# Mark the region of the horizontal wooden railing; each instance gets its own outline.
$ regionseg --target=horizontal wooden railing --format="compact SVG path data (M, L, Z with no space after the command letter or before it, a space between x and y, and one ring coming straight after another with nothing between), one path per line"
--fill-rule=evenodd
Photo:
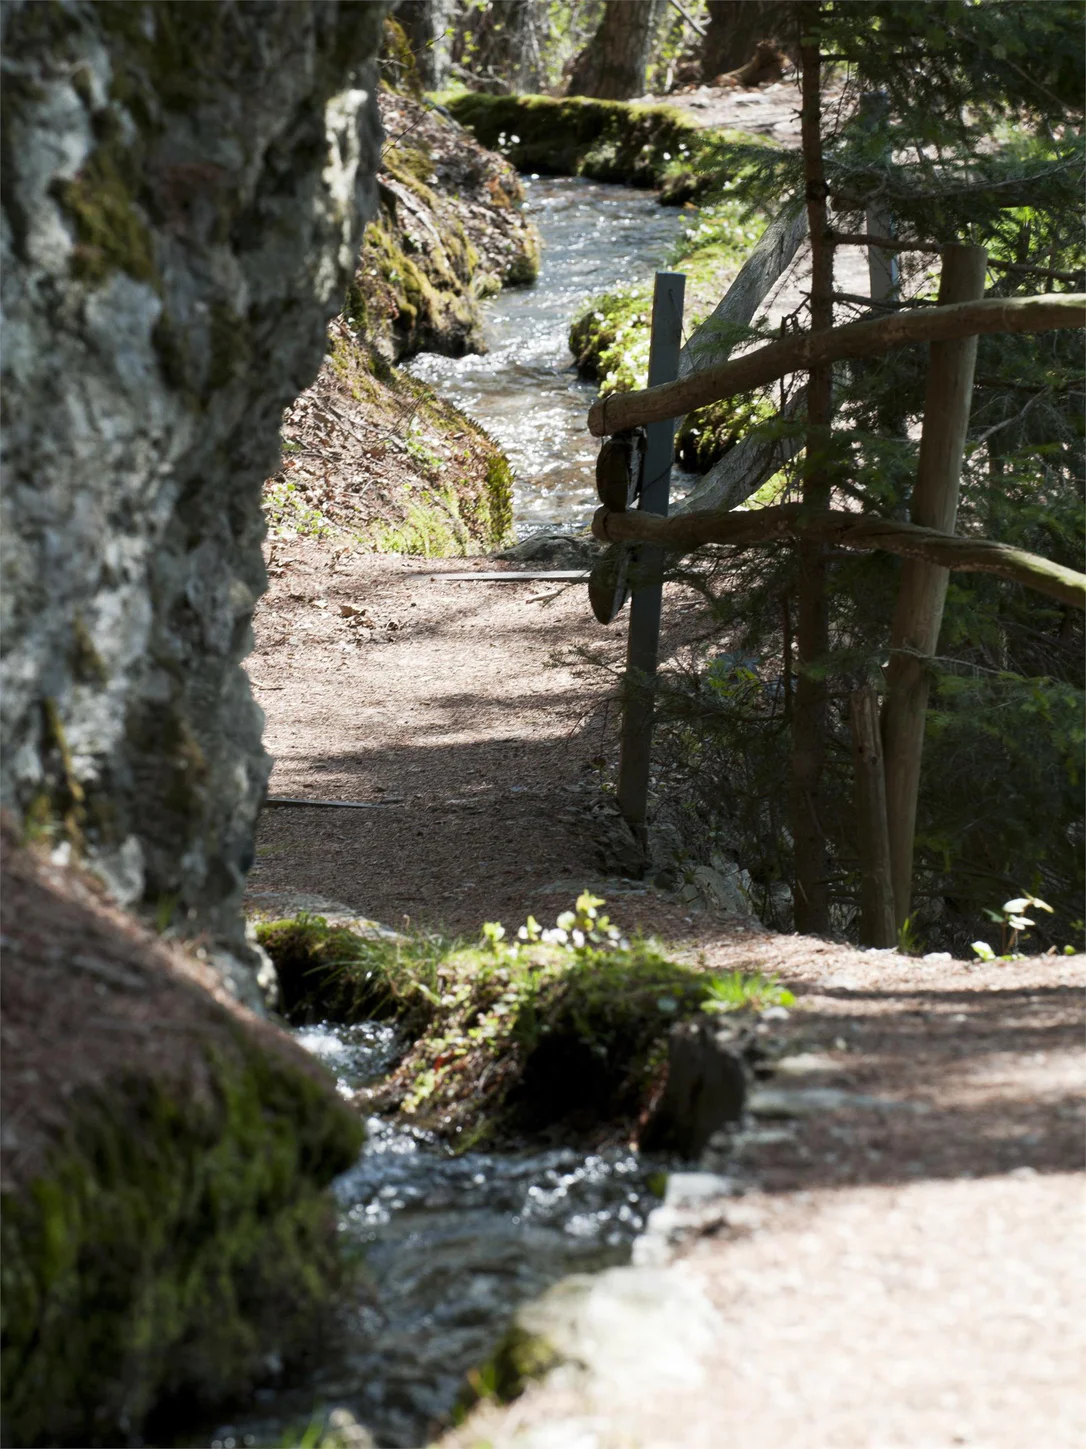
M810 510L797 503L741 512L708 510L666 518L645 512L598 509L593 521L593 535L606 542L652 542L670 551L685 552L709 543L747 548L785 538L802 538L850 549L878 549L901 556L917 558L956 571L989 573L1039 592L1080 610L1086 610L1086 576L1035 554L987 539L953 535L905 522L834 510Z
M791 373L827 363L878 356L905 345L996 333L1029 333L1086 326L1086 294L1076 293L1005 299L987 299L955 305L898 312L886 317L853 323L818 334L803 334L772 343L722 364L694 372L678 380L631 393L612 394L593 403L587 418L591 434L603 436L683 415L706 404L767 385Z

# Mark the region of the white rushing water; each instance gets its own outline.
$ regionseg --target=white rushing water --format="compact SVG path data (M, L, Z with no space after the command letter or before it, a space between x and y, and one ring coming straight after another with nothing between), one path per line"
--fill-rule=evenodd
M203 1440L219 1447L292 1443L288 1435L334 1408L345 1407L370 1430L379 1446L416 1446L429 1441L427 1431L450 1414L468 1372L487 1359L518 1306L537 1297L561 1277L629 1261L632 1244L656 1202L647 1184L654 1167L628 1148L614 1147L588 1153L567 1147L507 1153L471 1152L458 1156L428 1135L373 1117L367 1121L367 1143L359 1161L334 1184L345 1247L363 1255L362 1291L325 1360L304 1384L257 1390L257 1408ZM347 1026L328 1022L298 1030L298 1041L327 1065L345 1096L388 1073L404 1046L393 1025L365 1022Z
M507 453L516 474L515 523L521 536L545 528L578 529L587 526L597 505L593 467L600 443L587 433L586 414L596 395L596 384L578 378L567 342L571 322L587 300L620 284L650 281L656 269L666 268L669 253L681 233L682 215L678 209L660 206L652 192L570 178L526 178L526 211L540 231L543 245L541 273L533 286L505 290L486 304L487 354L454 359L423 353L410 364L411 371L481 423Z

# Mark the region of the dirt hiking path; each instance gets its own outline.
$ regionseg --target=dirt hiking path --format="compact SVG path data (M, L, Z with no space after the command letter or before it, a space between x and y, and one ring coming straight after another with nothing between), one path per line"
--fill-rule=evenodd
M969 1445L979 1449L1080 1449L1086 1442L1084 1382L1082 957L985 964L864 952L814 938L783 937L601 870L597 768L614 753L613 677L576 661L580 645L620 663L623 638L592 623L581 584L432 582L428 574L495 568L492 562L340 556L324 541L277 543L270 591L258 613L250 673L267 718L273 795L370 802L378 809L268 809L261 818L249 905L262 913L340 908L399 927L405 920L474 936L485 918L516 927L530 911L546 923L589 884L627 930L639 926L711 968L773 971L797 993L796 1009L763 1027L776 1065L734 1154L701 1164L730 1178L704 1201L671 1204L663 1271L695 1284L714 1325L708 1342L677 1379L636 1354L598 1369L560 1371L508 1408L482 1408L448 1444L539 1449L711 1449L899 1449ZM668 606L672 641L687 627L679 594Z

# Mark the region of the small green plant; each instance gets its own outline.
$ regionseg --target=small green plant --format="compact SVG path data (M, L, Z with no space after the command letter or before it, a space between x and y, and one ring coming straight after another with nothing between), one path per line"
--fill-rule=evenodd
M985 908L984 913L990 921L1001 926L1001 950L998 955L987 942L979 940L972 943L972 948L980 960L989 961L997 959L1007 961L1021 959L1022 954L1016 950L1019 940L1028 938L1028 930L1037 923L1023 913L1028 910L1042 910L1052 915L1054 908L1031 894L1009 900L997 911Z
M748 975L736 970L725 976L714 976L707 982L707 995L701 1006L702 1011L710 1013L724 1013L748 1008L762 1010L775 1006L789 1007L795 1004L795 996L775 979L758 972Z
M898 942L897 949L902 955L917 956L923 953L924 947L924 942L915 929L913 916L908 916L898 930Z
M335 524L319 509L309 505L298 485L291 481L273 478L264 487L264 508L270 535L274 537L308 536L319 538L331 537L337 530Z
M326 1420L323 1413L315 1413L304 1429L288 1428L279 1440L280 1449L320 1449L323 1440Z
M557 918L555 928L543 929L531 914L519 929L517 935L519 941L527 943L541 942L548 945L556 945L582 954L594 948L628 950L629 944L606 915L599 915L599 908L606 903L586 890L576 900L574 910L561 913ZM493 922L482 928L486 937ZM504 935L504 929L499 926L498 930Z

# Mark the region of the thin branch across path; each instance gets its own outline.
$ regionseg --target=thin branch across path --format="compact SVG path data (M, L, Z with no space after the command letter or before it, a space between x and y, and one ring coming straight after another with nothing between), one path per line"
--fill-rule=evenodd
M592 404L588 418L589 431L596 436L604 436L652 422L679 417L708 403L766 385L790 373L826 363L876 356L905 345L995 333L1029 333L1086 326L1086 294L1076 293L1012 299L991 298L952 306L918 309L842 326L829 331L786 338L722 364L656 387L623 394L612 394Z
M956 571L989 573L1030 588L1080 610L1086 610L1086 575L1009 545L986 539L954 536L906 522L878 518L836 510L811 510L797 503L744 512L704 511L664 518L637 511L618 512L602 508L596 512L592 526L595 537L608 542L651 542L680 553L708 544L748 547L790 537L861 550L879 549L901 556L921 559Z

